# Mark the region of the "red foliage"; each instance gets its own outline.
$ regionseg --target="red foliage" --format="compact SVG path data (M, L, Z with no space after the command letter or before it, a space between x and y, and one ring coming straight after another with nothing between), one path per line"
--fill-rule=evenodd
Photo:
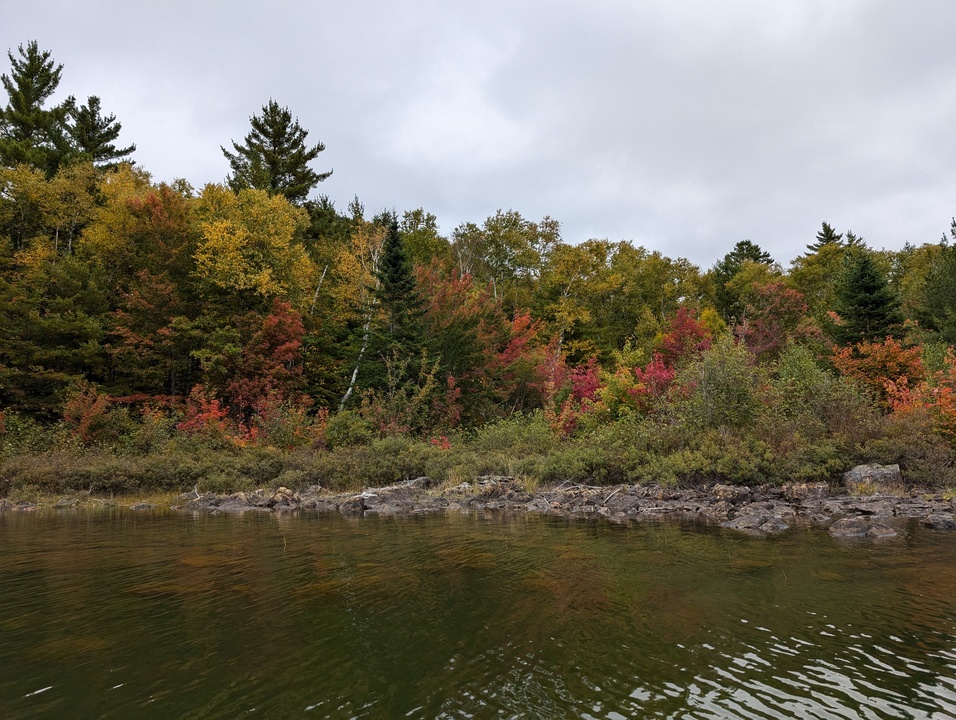
M110 399L108 395L99 393L95 386L84 384L68 396L63 409L63 419L74 435L85 443L95 440L98 431L104 420L110 404Z
M638 409L645 413L650 413L659 407L672 384L676 374L675 369L666 363L658 352L653 358L643 369L634 367L634 373L639 384L629 391L632 397L637 401Z
M287 400L302 401L294 395L301 382L302 370L301 355L302 341L305 331L300 314L291 307L290 303L276 299L273 303L270 314L264 317L254 314L244 317L248 339L244 342L240 355L230 363L229 378L224 387L224 394L234 412L248 424L250 418L268 403L280 404Z
M754 285L753 290L753 298L747 303L743 320L735 330L735 334L748 348L758 360L765 360L776 357L806 317L807 305L802 294L798 291L787 287L783 280L775 280L764 284Z
M691 310L682 306L671 319L666 329L658 342L659 346L656 355L665 366L671 367L685 359L699 354L711 346L712 338L710 330L696 319Z
M186 401L184 411L185 419L177 424L177 429L186 433L206 436L221 437L226 433L228 410L221 405L219 399L209 396L206 390L200 385L195 385Z

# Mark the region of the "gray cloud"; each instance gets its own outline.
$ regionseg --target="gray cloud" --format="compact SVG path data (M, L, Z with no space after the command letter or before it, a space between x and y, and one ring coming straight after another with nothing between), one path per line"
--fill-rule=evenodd
M561 221L567 242L596 237L628 240L709 266L738 240L752 238L784 263L800 253L824 220L861 234L877 247L937 241L956 209L956 146L952 131L956 106L956 51L949 35L956 22L956 5L946 0L840 0L727 0L672 0L642 3L496 0L475 5L435 1L322 3L171 2L145 5L104 0L98 3L48 2L11 6L0 31L0 48L35 39L65 65L63 90L81 96L97 93L124 124L123 139L138 143L137 161L162 181L184 176L196 185L224 179L228 167L218 148L248 132L248 117L271 97L290 107L314 138L328 145L315 166L336 172L321 188L342 208L357 193L369 210L423 208L436 214L446 233L463 220L479 222L499 208L514 208L533 220L548 214Z

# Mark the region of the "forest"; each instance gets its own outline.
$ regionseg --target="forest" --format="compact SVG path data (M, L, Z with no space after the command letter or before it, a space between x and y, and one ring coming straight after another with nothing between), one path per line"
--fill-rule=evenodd
M83 490L111 493L193 489L221 492L268 484L356 489L425 475L441 482L467 482L488 473L516 477L527 483L656 483L828 481L859 462L899 463L908 485L956 487L956 219L941 237L893 251L871 248L863 237L824 222L801 255L784 265L748 239L736 243L709 269L625 242L596 239L566 242L554 218L529 219L509 208L441 234L436 216L424 209L367 211L357 196L344 210L315 191L332 173L313 170L323 151L288 109L272 99L251 117L249 135L221 149L231 170L222 184L157 183L134 161L135 145L117 147L121 125L95 97L52 103L64 67L33 42L8 53L10 68L1 78L8 102L0 112L0 497Z

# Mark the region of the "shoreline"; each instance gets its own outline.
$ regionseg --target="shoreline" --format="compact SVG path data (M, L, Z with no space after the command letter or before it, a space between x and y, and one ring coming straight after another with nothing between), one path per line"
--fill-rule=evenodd
M167 508L175 512L218 514L252 512L288 513L295 512L336 513L354 518L370 515L404 516L453 511L529 512L570 519L602 518L613 523L691 519L758 537L771 537L801 526L826 527L832 536L842 538L886 539L904 535L912 521L934 530L956 530L955 500L939 492L874 487L871 494L854 494L845 489L834 492L827 483L790 483L782 486L766 485L754 487L715 484L689 488L676 488L657 485L624 485L598 486L562 484L528 491L512 477L484 476L473 482L438 489L425 478L357 492L332 493L315 485L300 491L284 487L226 494L192 492L136 502L65 497L49 503L10 502L0 499L0 511L27 512L42 508L66 510L95 504L144 511Z

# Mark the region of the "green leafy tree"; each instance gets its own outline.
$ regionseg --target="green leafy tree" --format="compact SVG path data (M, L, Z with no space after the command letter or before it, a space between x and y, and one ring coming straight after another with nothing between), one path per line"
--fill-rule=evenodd
M903 320L900 299L890 287L884 275L875 262L872 254L864 249L847 253L843 272L836 296L836 309L840 321L833 326L833 334L836 340L843 345L853 345L863 342L879 342L897 333Z
M122 127L114 114L102 115L100 97L90 96L85 105L71 109L70 116L72 122L68 128L75 150L80 156L88 159L98 166L112 167L118 161L126 159L136 148L135 144L122 148L117 148L114 142L118 137Z
M938 251L934 255L931 266L925 276L917 316L928 328L939 333L942 340L948 343L956 343L956 245L950 245L945 237L938 247ZM956 241L956 219L953 219L950 231L952 239Z
M321 142L309 147L305 141L308 133L292 115L288 108L280 107L273 99L262 108L262 115L253 115L250 119L252 130L245 138L243 144L232 142L234 152L221 148L231 167L228 183L234 191L251 188L264 190L272 194L283 194L292 204L302 204L316 185L330 176L333 172L317 173L307 165L326 148Z
M49 51L40 51L36 41L30 41L26 46L18 46L19 57L8 51L12 72L0 76L0 81L8 96L8 103L0 113L0 160L5 165L27 164L43 170L51 177L70 150L66 129L66 121L75 103L73 96L52 107L44 107L59 85L63 66L54 62Z

